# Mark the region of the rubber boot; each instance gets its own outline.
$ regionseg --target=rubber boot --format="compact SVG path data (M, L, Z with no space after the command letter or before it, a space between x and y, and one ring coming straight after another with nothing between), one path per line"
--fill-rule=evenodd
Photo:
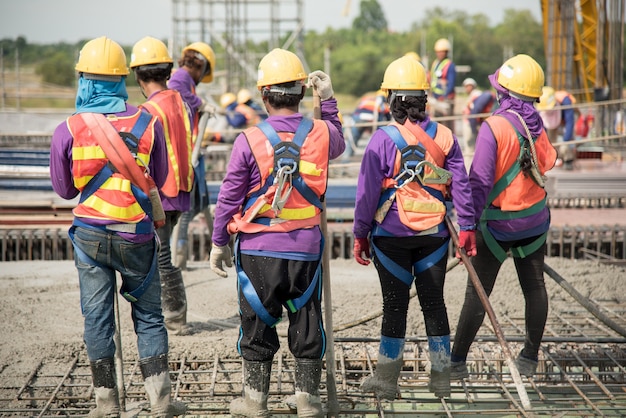
M396 338L381 336L381 342L379 348L378 362L373 376L369 376L362 382L360 387L362 392L374 392L380 399L392 400L396 399L398 392L397 382L403 365L403 351L405 339L401 338Z
M230 404L230 412L232 416L236 418L249 417L269 417L270 415L267 405L271 373L272 361L267 361L261 362L244 360L243 365L244 380L243 397L234 399Z
M178 240L175 255L174 265L182 270L187 270L187 262L189 257L188 242L185 240Z
M119 396L116 385L114 358L106 358L90 362L93 383L96 403L96 408L88 413L88 418L111 418L120 416L120 409Z
M159 356L145 358L140 360L140 368L144 382L144 387L150 403L151 411L151 416L157 418L170 418L176 416L185 414L186 410L186 405L181 402L171 400L171 382L169 374L168 358L166 354Z
M297 414L299 418L320 418L324 416L319 390L322 368L322 361L319 359L302 359L296 359L295 376L295 393L297 409Z
M186 327L186 321L187 305L185 289L183 281L182 271L178 268L174 270L160 273L162 310L166 328L173 334L182 334Z
M437 397L441 398L450 396L450 375L451 371L450 350L450 335L443 336L428 336L429 355L431 364L429 387L429 391L433 393Z

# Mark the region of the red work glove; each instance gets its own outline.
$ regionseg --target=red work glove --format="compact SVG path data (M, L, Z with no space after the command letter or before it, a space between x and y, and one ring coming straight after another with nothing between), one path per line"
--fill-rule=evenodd
M367 238L355 238L353 252L354 257L357 262L362 265L370 265L370 246L369 242ZM362 254L364 254L366 258L362 258Z
M477 255L476 242L476 237L475 230L461 230L459 233L459 246L465 250L466 254L470 257ZM457 248L456 258L461 258L460 254Z

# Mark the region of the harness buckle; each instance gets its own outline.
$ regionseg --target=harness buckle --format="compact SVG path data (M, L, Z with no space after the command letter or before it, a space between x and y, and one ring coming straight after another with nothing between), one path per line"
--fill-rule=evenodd
M280 213L284 207L293 189L292 181L293 175L297 168L297 164L294 160L291 165L284 165L279 168L274 181L274 185L278 185L277 186L272 203L272 208L276 213Z

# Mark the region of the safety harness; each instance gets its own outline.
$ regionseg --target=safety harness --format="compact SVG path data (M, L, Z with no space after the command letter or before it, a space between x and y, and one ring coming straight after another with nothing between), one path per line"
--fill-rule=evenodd
M291 141L282 141L278 134L268 122L264 121L257 125L266 137L274 150L274 160L272 173L268 177L262 187L250 196L244 207L244 219L259 226L259 232L277 220L276 218L256 217L268 201L264 198L273 193L271 208L276 214L280 214L294 189L305 199L321 211L323 207L321 199L306 183L300 175L300 151L313 126L312 119L303 118L297 129ZM257 315L270 327L275 327L283 317L275 318L268 313L240 263L240 257L239 238L235 242L235 265L238 277L238 290L242 293ZM287 301L284 306L292 313L296 312L307 303L315 291L321 292L320 280L321 274L321 256L314 277L307 289L300 297ZM322 255L324 246L324 239L322 236L320 252ZM245 231L250 233L250 227Z
M519 155L516 161L500 178L494 185L488 196L479 222L483 236L488 247L497 259L502 263L507 258L507 254L497 241L487 226L488 221L513 220L537 214L544 209L547 201L547 195L541 200L529 207L519 211L503 211L499 208L490 207L494 201L513 181L523 170L531 173L530 178L543 189L545 183L539 172L535 147L536 138L532 137L526 124L519 114L509 109L510 113L516 114L526 130L526 137L522 136L513 124L509 121L516 134L520 147ZM511 253L514 257L523 258L539 249L547 239L547 231L534 241L524 246L510 248Z
M450 184L452 173L438 166L444 164L445 156L443 152L433 139L437 132L437 123L431 122L425 130L426 135L420 135L409 121L403 125L410 129L421 140L415 145L409 145L399 131L398 127L390 125L381 128L393 141L401 155L400 171L394 179L397 184L384 190L380 196L376 217L377 223L372 232L372 236L393 236L389 232L385 231L380 225L395 198L396 191L414 181L419 183L421 187L445 205L445 196L440 190L427 186L427 184ZM408 271L384 254L375 244L373 239L371 245L375 256L388 271L408 286L412 284L415 276L433 266L447 253L449 240L432 253L413 264L412 271ZM445 224L442 223L416 235L427 235L439 232L445 228ZM434 158L438 165L425 160L426 151ZM431 168L431 175L425 175L425 167Z
M153 222L140 222L136 224L113 224L97 226L85 222L75 216L69 232L69 236L73 243L74 250L81 261L85 263L101 267L103 266L78 247L75 241L75 228L80 227L100 230L140 234L147 234L155 232ZM137 151L139 140L143 135L152 119L151 115L145 112L141 112L131 131L118 133L130 152L141 164L146 166L137 155ZM132 291L128 291L123 283L120 293L130 302L136 302L146 290L150 284L157 270L158 246L155 242L151 266L146 276L140 285ZM79 203L83 202L99 189L118 169L109 161L87 184L81 193ZM153 220L152 205L148 196L140 187L132 182L131 190L139 205L149 218ZM83 116L92 114L80 114L86 125L95 132L102 135L100 128L92 119Z

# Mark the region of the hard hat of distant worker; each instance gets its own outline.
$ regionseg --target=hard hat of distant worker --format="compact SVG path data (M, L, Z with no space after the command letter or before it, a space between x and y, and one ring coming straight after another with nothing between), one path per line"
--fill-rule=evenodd
M87 42L80 51L78 61L75 67L76 71L83 73L113 76L125 76L129 74L129 70L126 64L126 57L124 51L120 45L114 41L106 37L100 37Z
M138 41L133 47L131 57L130 68L133 68L145 65L160 64L172 64L173 60L170 55L166 46L163 42L155 38L147 36Z
M207 62L207 66L202 77L201 82L210 83L213 79L213 72L214 74L216 60L214 51L209 45L203 42L194 42L183 48L182 52L184 53L189 50L197 52L196 57Z
M294 81L301 81L304 86L304 81L307 77L302 62L295 53L279 48L275 48L262 58L258 66L258 73L257 86L259 90L263 87L276 85ZM302 90L299 85L298 88L294 88L293 92L285 92L285 94L302 94Z
M446 51L450 51L451 49L451 45L447 38L441 38L436 41L436 42L434 46L434 50L435 52Z
M464 87L468 85L470 85L474 87L477 87L477 82L472 78L467 78L463 81L462 86Z
M415 52L411 51L409 52L408 52L404 55L419 61L421 61L421 57Z
M251 93L248 89L244 88L243 88L241 89L240 89L237 95L237 101L239 104L243 104L248 102L252 98Z
M221 95L220 100L220 105L224 108L226 108L237 100L237 98L234 93L228 92Z
M403 56L390 63L385 71L381 88L383 91L394 90L405 90L424 91L429 89L429 84L426 76L426 72L422 64L418 61L407 56ZM424 95L422 94L413 94L416 95Z
M497 79L498 84L512 92L512 95L526 101L531 101L540 97L542 93L542 88L544 84L544 72L540 65L531 57L525 54L519 54L507 60L499 69Z
M555 92L554 88L548 86L544 86L542 90L542 94L539 100L539 103L536 104L536 108L539 110L550 110L554 108L556 104Z

